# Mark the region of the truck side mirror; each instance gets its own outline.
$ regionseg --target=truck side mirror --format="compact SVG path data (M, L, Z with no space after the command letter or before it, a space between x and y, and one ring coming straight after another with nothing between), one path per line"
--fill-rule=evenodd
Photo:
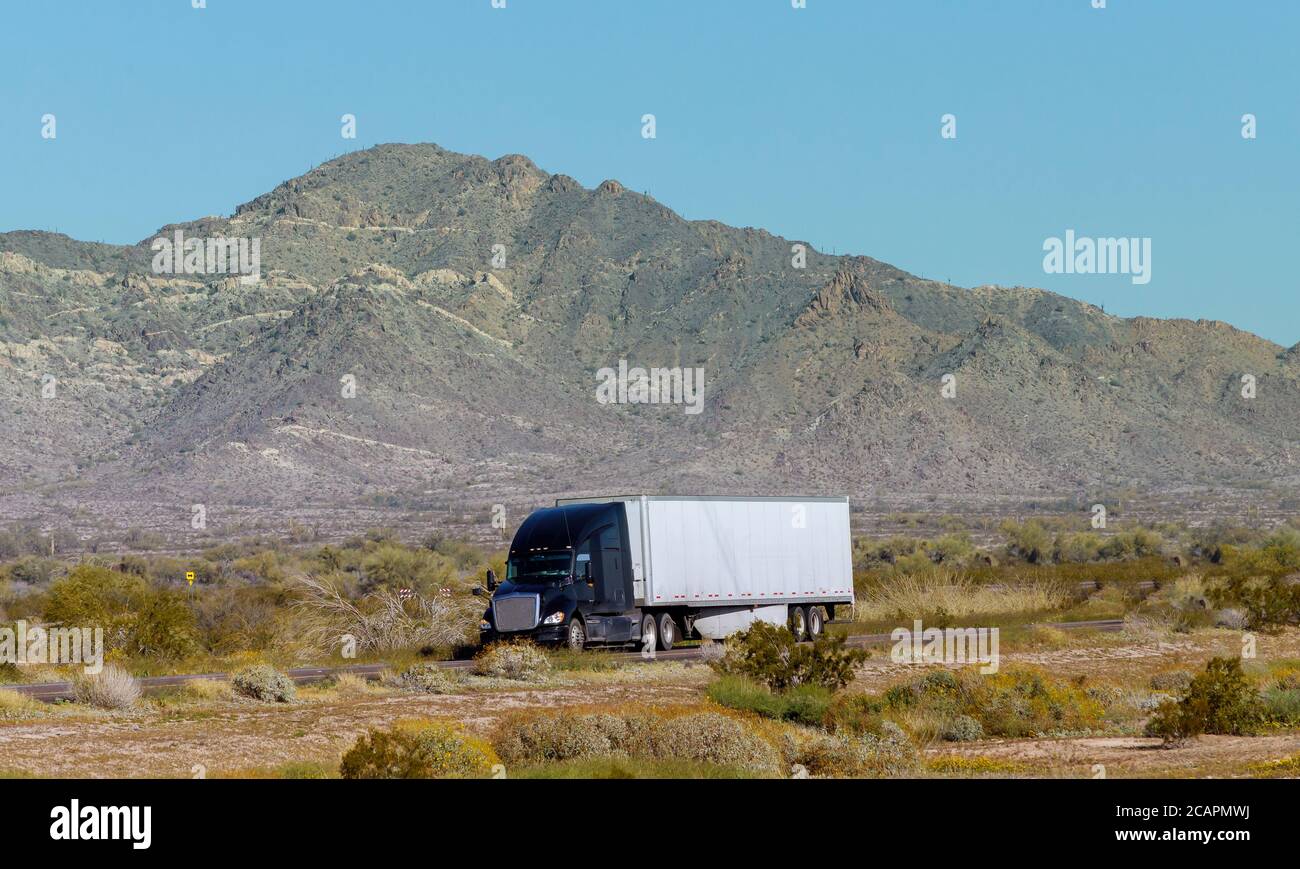
M592 582L592 565L590 561L586 561L584 564L583 575L584 581L591 585Z
M494 570L489 568L486 573L486 583L488 591L494 591L497 586L497 578Z

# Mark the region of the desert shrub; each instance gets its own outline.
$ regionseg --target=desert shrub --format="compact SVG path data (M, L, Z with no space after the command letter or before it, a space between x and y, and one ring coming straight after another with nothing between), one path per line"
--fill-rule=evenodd
M14 690L0 688L0 720L8 718L23 718L30 717L40 712L40 703L24 694Z
M1160 533L1152 529L1141 527L1131 528L1108 537L1102 545L1099 553L1101 557L1111 559L1127 559L1148 557L1161 554L1165 541Z
M182 658L199 648L194 615L182 597L169 590L154 589L141 577L90 564L82 564L50 586L43 615L47 622L69 626L95 626L103 628L105 644L109 649L122 649L130 654L175 659Z
M447 694L454 693L461 688L461 678L457 672L431 663L415 664L403 672L396 680L397 686L404 690L432 694Z
M18 560L8 568L9 577L12 581L31 585L42 585L49 582L58 566L58 562L51 559L38 557L29 557Z
M210 587L194 600L194 612L197 631L205 648L214 654L222 655L243 650L271 648L278 641L281 609L287 597L282 590L263 586L241 586L236 587Z
M505 718L493 736L493 746L507 763L533 763L616 756L644 759L673 759L745 768L758 774L780 774L780 757L773 745L742 722L721 713L706 711L667 716L650 712L566 712L518 715Z
M975 547L968 533L945 534L926 547L927 554L933 562L950 566L961 566L966 564L975 556Z
M995 585L978 582L968 573L941 569L933 569L921 573L899 576L862 588L854 614L858 621L892 621L908 624L916 617L935 624L950 618L1041 612L1059 609L1072 601L1069 583L1056 582L1036 577L1029 581Z
M1232 630L1244 630L1250 626L1250 615L1242 609L1233 607L1227 607L1216 611L1213 618L1215 626Z
M342 758L340 774L343 779L462 779L490 777L499 760L490 745L448 723L425 721L400 721L388 730L373 729L358 739Z
M1283 727L1295 727L1300 725L1300 689L1290 689L1272 688L1265 691L1262 698L1265 719L1271 724Z
M384 652L429 648L453 648L467 641L481 611L481 604L471 599L416 594L403 598L395 588L382 587L358 600L353 600L340 589L338 583L318 576L296 576L291 586L296 597L295 604L302 621L300 635L304 644L320 650L328 650L338 645L342 636L349 635L356 638L357 649L362 652Z
M878 736L882 734L882 726L885 722L882 716L885 706L884 700L863 693L848 693L837 695L828 707L821 723L829 732L854 735L870 734Z
M733 718L715 712L706 712L670 718L660 724L654 732L654 743L657 755L663 757L676 757L723 765L737 765L765 772L779 772L779 757L772 745Z
M755 773L742 767L726 766L673 759L636 759L619 756L597 757L511 768L511 777L517 779L565 779L586 781L620 779L661 779L680 780L703 779L752 779Z
M98 708L112 710L130 709L141 697L140 685L128 672L114 664L108 664L97 674L81 676L74 682L74 696L78 702Z
M745 631L737 634L728 640L723 657L709 664L718 674L742 676L778 692L802 685L818 685L833 692L852 682L854 666L866 658L866 651L845 648L845 637L820 638L811 644L797 644L790 630L758 620Z
M1067 532L1057 536L1054 544L1053 557L1056 562L1084 563L1096 560L1100 555L1103 544L1102 538L1097 534L1090 532Z
M633 740L633 732L626 718L610 713L582 713L563 712L555 714L517 717L498 731L492 742L500 755L508 762L532 762L555 761L622 754L652 754L644 739ZM636 733L643 738L647 728L638 726Z
M982 724L970 715L960 714L946 722L942 735L944 740L954 742L975 741L984 738L984 730Z
M963 673L962 712L976 718L990 735L1012 738L1089 730L1099 725L1105 710L1102 704L1078 685L1054 680L1034 670L1016 668L983 677L971 669Z
M1050 559L1053 541L1050 532L1037 520L1030 520L1020 524L1009 520L1001 525L1000 530L1006 541L1006 548L1009 555L1020 558L1030 563L1037 563Z
M1195 674L1185 670L1175 670L1154 674L1149 681L1150 688L1156 691L1182 693L1190 686Z
M1160 737L1167 743L1174 743L1206 733L1242 735L1255 732L1263 721L1264 711L1258 694L1243 672L1240 659L1214 658L1207 665L1205 671L1196 675L1178 699L1162 703L1146 726L1147 735Z
M452 537L434 532L422 541L423 547L451 560L457 570L463 572L472 570L485 562L484 553L476 547Z
M1142 602L1140 610L1142 614L1166 623L1175 630L1183 632L1213 626L1215 615L1208 590L1208 585L1201 575L1193 573L1181 576L1166 584Z
M702 642L698 648L699 658L706 663L708 663L719 660L725 655L725 644L707 639Z
M900 731L882 738L869 734L857 735L827 734L814 731L786 733L782 740L782 750L785 761L796 775L823 778L881 778L913 774L918 765L920 755Z
M200 647L196 634L196 625L194 613L188 606L183 596L174 592L159 590L147 595L132 624L129 642L130 649L134 654L171 659L181 659L197 651Z
M1077 685L1055 681L1030 668L1009 668L994 674L981 674L978 667L960 671L936 670L911 683L891 687L883 696L886 709L909 710L918 716L916 720L933 722L932 736L943 738L960 718L965 715L977 722L987 735L1014 738L1090 730L1100 724L1105 710L1101 702Z
M121 648L126 645L135 612L149 592L148 584L141 577L125 574L96 565L82 564L73 569L67 576L53 583L48 591L44 614L46 622L68 626L103 626L106 644L111 648Z
M232 676L232 683L237 693L264 702L292 702L296 695L296 687L291 679L268 664L257 664L241 670Z
M818 685L800 685L781 693L775 693L765 686L753 682L741 676L723 676L711 683L706 690L707 695L720 705L737 710L748 711L778 720L788 720L810 725L820 724L825 717L834 696L830 690Z
M1229 576L1215 581L1208 590L1208 597L1216 606L1238 608L1244 611L1247 626L1256 629L1268 629L1293 624L1300 620L1300 584L1294 584L1279 576Z
M481 676L533 682L543 681L550 675L551 664L547 654L532 643L520 641L521 642L501 642L490 645L474 658L474 673Z

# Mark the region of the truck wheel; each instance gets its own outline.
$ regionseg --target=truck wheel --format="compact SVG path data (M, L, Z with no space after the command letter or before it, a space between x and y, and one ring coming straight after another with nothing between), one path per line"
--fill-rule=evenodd
M656 651L659 649L658 640L658 632L654 615L650 614L646 614L643 618L641 629L641 647L643 651L649 648L649 640L654 639L655 643L654 647Z
M822 636L824 627L824 619L822 611L819 606L811 606L807 608L807 628L809 639L816 640Z
M788 616L789 628L796 642L800 642L804 640L807 632L807 621L806 612L803 607L795 606L790 606L788 612Z
M667 651L671 650L677 635L676 626L671 616L665 613L660 616L658 628L659 628L658 634L659 648L663 651Z
M585 631L585 626L580 617L575 616L570 623L567 635L567 645L569 649L576 651L581 651L584 647L588 638Z

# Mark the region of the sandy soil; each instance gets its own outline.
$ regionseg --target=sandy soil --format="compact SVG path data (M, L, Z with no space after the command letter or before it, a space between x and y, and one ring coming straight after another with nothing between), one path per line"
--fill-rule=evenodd
M622 684L470 693L450 696L360 694L283 706L232 702L188 710L79 718L59 718L0 725L0 770L44 777L128 778L133 777L192 777L198 764L210 775L239 770L271 767L294 761L335 761L366 729L410 717L443 717L455 719L471 730L485 732L501 714L520 708L590 704L615 705L632 702L647 705L663 705L697 700L698 690L690 686Z
M1097 778L1168 777L1217 777L1250 775L1246 768L1253 763L1277 760L1300 753L1300 732L1266 736L1243 737L1227 736L1204 736L1175 748L1163 748L1159 739L1136 737L1100 737L1069 739L986 741L959 748L932 749L926 753L928 757L948 755L991 758L1024 766L1025 774L1039 776Z

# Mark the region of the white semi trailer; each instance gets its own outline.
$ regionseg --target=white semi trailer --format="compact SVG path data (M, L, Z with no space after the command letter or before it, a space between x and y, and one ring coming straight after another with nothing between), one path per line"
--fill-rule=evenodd
M694 636L720 639L760 619L789 626L801 639L818 636L838 608L854 604L848 498L786 497L747 498L649 496L643 495L558 500L555 507L534 512L520 527L511 544L504 583L488 578L492 601L480 625L484 642L514 635L579 647L590 644L654 643L658 649L669 649L677 640Z

